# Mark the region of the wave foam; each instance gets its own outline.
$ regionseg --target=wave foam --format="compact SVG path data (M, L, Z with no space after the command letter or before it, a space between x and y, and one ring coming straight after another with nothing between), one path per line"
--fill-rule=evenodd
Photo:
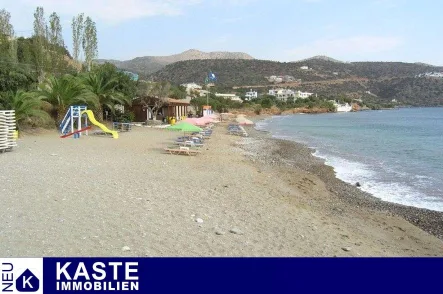
M324 159L326 164L334 168L337 177L347 183L352 184L359 182L362 190L371 194L376 197L386 201L411 206L439 211L443 211L443 204L440 199L434 197L430 197L405 183L393 182L385 182L379 173L373 170L369 165L335 156L328 156L323 154L316 150L312 155Z

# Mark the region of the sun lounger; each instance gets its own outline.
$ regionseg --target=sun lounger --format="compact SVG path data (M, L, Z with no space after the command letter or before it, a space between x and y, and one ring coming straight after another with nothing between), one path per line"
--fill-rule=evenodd
M195 143L202 144L204 143L204 139L199 137L193 136L188 136L184 137L179 137L174 141L176 142L180 142L180 143L188 141L193 141Z
M239 130L230 129L232 130L228 130L228 134L233 135L242 136L247 137L248 135L248 133L244 130L237 129Z
M201 151L193 149L192 149L189 147L180 146L179 148L166 148L164 149L167 153L175 155L189 155L187 156L196 155L202 152Z
M204 147L204 144L200 143L197 143L193 141L186 141L184 142L175 142L175 144L180 146L189 147L199 148Z

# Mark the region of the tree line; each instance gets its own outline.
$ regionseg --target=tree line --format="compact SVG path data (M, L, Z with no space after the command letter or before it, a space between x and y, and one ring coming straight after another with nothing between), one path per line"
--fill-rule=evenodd
M72 19L73 51L72 57L67 49L63 37L63 30L60 18L56 12L51 13L47 22L43 7L37 7L34 13L33 34L30 38L17 37L11 22L11 14L4 9L0 10L0 109L15 109L18 126L33 125L58 124L69 106L76 104L85 104L95 111L98 119L102 121L105 110L114 113L116 104L129 105L136 92L136 83L127 75L123 73L111 64L94 65L93 60L98 57L98 44L96 24L90 17L80 14Z

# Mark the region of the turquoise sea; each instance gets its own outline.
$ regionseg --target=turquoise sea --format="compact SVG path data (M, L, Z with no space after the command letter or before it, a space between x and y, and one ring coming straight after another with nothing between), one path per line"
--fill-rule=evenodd
M315 149L313 155L325 159L326 164L333 167L338 178L352 184L359 182L362 190L386 201L439 211L443 211L443 108L405 108L396 110L389 110L311 115L306 114L302 115L276 116L257 123L257 129L269 131L274 137L300 142Z

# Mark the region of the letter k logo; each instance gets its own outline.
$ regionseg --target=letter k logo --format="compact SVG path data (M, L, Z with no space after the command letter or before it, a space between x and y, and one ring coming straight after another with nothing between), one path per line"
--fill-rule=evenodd
M26 269L16 280L16 287L17 291L22 292L34 292L38 291L39 287L39 279L28 269Z

